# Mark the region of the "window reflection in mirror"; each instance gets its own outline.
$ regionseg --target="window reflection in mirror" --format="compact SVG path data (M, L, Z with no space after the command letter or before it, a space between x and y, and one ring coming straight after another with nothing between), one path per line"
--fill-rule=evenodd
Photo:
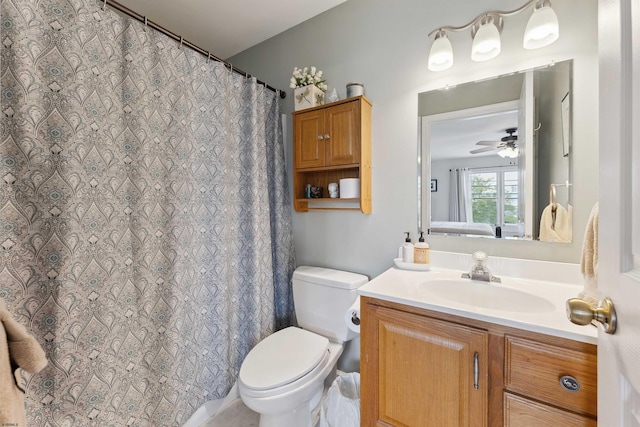
M494 79L460 85L447 90L437 90L419 94L419 108L421 131L421 182L438 181L437 189L421 186L419 228L435 234L441 234L517 239L536 239L559 242L571 242L571 173L570 126L571 60L549 66L498 77ZM550 198L551 185L555 185L555 206ZM560 213L569 220L555 220Z

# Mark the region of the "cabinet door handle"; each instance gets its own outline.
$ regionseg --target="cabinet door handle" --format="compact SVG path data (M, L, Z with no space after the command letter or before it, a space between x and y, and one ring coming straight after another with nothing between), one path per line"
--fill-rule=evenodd
M326 139L330 139L330 135L329 134L325 134L324 138Z
M476 353L474 353L474 389L478 390L479 388L479 355L476 351Z
M321 135L317 135L317 139L319 140L323 140L323 136Z

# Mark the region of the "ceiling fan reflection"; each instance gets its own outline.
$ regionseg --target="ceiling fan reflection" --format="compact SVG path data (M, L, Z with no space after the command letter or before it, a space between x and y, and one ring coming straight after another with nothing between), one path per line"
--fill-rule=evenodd
M487 146L485 147L469 151L472 154L477 154L496 150L500 150L497 154L502 157L514 158L518 156L518 147L517 143L518 137L514 135L518 128L509 128L504 131L509 135L502 137L500 141L480 141L476 143L476 145Z

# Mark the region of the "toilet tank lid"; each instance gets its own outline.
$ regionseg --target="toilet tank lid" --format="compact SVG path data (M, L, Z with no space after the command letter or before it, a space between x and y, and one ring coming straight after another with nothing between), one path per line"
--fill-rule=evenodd
M355 273L319 267L305 266L299 266L294 272L293 279L302 280L309 282L345 289L356 289L368 282L367 276Z

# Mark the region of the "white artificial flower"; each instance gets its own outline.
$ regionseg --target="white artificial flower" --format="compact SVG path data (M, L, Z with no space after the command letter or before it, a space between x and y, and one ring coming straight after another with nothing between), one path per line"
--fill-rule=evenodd
M326 91L328 88L323 77L323 72L319 70L314 66L309 67L305 67L301 69L297 67L294 67L291 79L290 80L290 87L293 88L302 87L308 85L314 85L323 91Z

